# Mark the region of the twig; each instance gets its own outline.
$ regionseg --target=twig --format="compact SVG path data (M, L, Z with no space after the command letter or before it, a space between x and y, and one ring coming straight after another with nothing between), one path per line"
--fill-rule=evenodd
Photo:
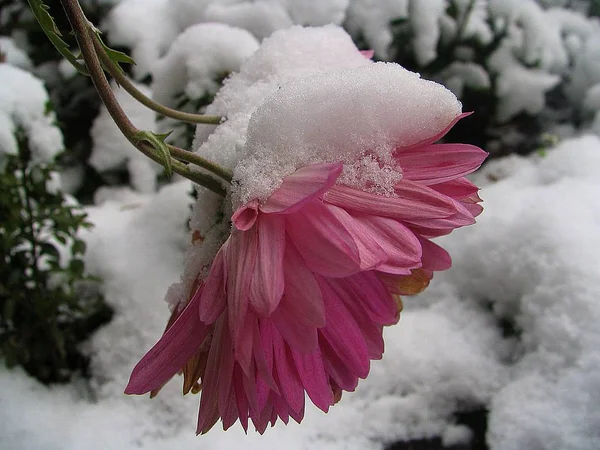
M90 76L99 95L107 110L123 135L138 149L147 156L157 162L162 163L162 159L154 147L136 138L140 132L129 119L117 101L104 72L94 46L93 32L77 0L60 0L72 27ZM206 187L216 193L222 195L226 195L226 190L220 182L209 175L196 171L177 160L171 160L172 171Z
M94 46L99 59L106 69L123 88L134 98L142 104L158 113L171 118L185 122L197 124L213 124L217 125L223 122L224 118L217 116L194 114L176 110L156 102L140 91L123 72L119 66L108 55L99 40L98 36L94 33L93 38Z

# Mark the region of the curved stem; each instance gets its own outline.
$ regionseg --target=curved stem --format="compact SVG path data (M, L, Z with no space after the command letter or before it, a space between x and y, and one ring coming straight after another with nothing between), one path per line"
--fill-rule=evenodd
M88 25L88 22L77 0L60 0L70 22L91 78L98 93L107 110L122 133L134 146L147 156L160 164L162 159L155 149L150 145L135 138L139 131L129 119L117 101L103 70L94 46L93 32ZM225 195L226 191L220 182L207 174L191 170L191 168L176 160L171 161L173 171L195 182L204 186L218 194Z
M97 36L94 33L93 39L95 50L101 62L106 69L123 88L134 98L140 103L158 113L171 118L185 122L197 124L212 124L217 125L223 122L224 118L217 116L204 115L189 113L173 109L154 101L139 90L123 72L119 66L113 61L110 58L102 46Z
M194 164L210 171L228 182L232 181L233 176L231 172L223 167L213 163L197 154L180 148L169 144L166 144L172 156L176 159Z

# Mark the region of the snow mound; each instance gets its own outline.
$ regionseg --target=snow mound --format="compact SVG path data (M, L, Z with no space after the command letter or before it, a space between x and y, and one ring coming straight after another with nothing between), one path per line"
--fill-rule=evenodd
M366 155L376 156L379 161L393 165L391 153L399 147L407 147L439 134L461 113L461 104L451 92L439 84L421 79L418 74L406 70L397 64L385 63L373 63L359 68L322 74L296 80L287 84L266 99L251 117L245 149L246 155L235 169L234 178L241 188L239 199L242 204L253 198L264 199L278 187L283 177L303 166L313 163L342 161L351 165ZM363 187L361 183L372 182L384 193L391 195L394 185L402 174L384 167L365 180L346 172L343 182L352 186Z

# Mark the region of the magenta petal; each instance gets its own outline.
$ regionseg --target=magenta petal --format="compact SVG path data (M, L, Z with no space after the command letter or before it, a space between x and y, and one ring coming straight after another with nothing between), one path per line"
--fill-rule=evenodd
M208 334L208 327L201 322L198 315L198 297L194 297L171 327L165 333L159 341L153 346L133 369L129 382L125 390L125 394L143 394L161 386L180 370L199 348Z
M352 290L357 301L361 301L362 305L366 310L371 320L376 323L382 325L390 325L396 323L398 310L395 302L384 283L380 279L375 272L365 272L340 280L348 288Z
M274 362L275 360L276 371L281 389L281 393L293 411L299 412L304 404L304 390L292 357L290 351L286 346L282 338L276 332L273 335Z
M202 380L203 388L200 403L198 419L197 433L203 433L212 427L220 415L219 400L221 392L220 379L221 359L224 339L230 342L227 327L227 315L222 315L216 323L215 326L208 356L205 374ZM225 381L231 384L231 377ZM231 348L226 352L231 354ZM230 389L226 386L227 391Z
M346 308L343 302L329 285L325 279L319 276L318 281L323 293L326 312L327 326L318 330L324 339L330 344L331 348L354 374L361 378L365 378L369 370L369 360L368 353L364 339L360 330L353 318Z
M309 324L305 321L295 316L291 310L287 308L285 296L279 307L275 310L271 316L272 322L287 344L292 348L302 353L309 353L313 351L317 348L317 328L313 325Z
M239 366L236 366L234 369L233 381L234 391L237 407L239 419L242 426L247 433L248 426L248 422L250 406L244 385L244 377L241 370Z
M478 147L466 144L437 144L410 150L402 150L395 153L395 158L402 169L404 178L408 180L421 182L427 185L440 183L458 178L473 172L482 164L488 154Z
M226 304L225 294L223 249L221 248L218 252L212 264L210 272L204 283L204 288L195 294L200 296L199 309L199 317L201 321L207 324L213 323L220 315L224 311Z
M300 213L287 216L286 227L289 236L302 256L308 267L314 272L329 277L344 277L360 271L360 258L358 249L352 236L326 205L319 202L314 202L305 207Z
M258 234L258 241L256 262L250 288L250 301L255 311L263 317L269 316L277 306L283 294L284 286L283 261L285 246L285 219L279 215L263 215L258 220L257 230Z
M382 217L361 215L356 217L371 234L377 237L379 244L387 256L385 263L378 266L377 270L389 273L398 274L410 274L410 269L420 267L422 251L421 246L419 241L413 232L399 222L393 219Z
M314 404L323 411L327 412L329 408L334 402L333 394L324 367L322 357L318 348L315 352L308 354L301 354L292 350L293 358L301 381L305 390Z
M384 348L384 343L382 333L382 326L373 322L366 310L364 303L370 299L357 298L355 293L350 287L345 279L330 279L328 282L333 291L337 294L358 325L366 344L370 359L381 359Z
M256 227L246 231L234 231L223 246L225 266L226 270L225 274L227 295L227 309L229 317L229 325L233 341L233 346L236 350L240 345L239 341L248 306L250 284L256 260L257 246L257 232Z
M284 178L280 187L270 195L264 204L259 207L262 213L275 213L290 214L296 212L300 209L307 203L321 195L334 185L341 172L343 167L342 163L323 163L306 166L300 169Z
M423 251L422 266L425 269L436 271L448 270L452 264L451 258L447 251L438 245L425 238L420 239Z
M326 202L339 206L347 210L365 214L392 218L400 220L448 217L456 212L456 208L450 199L423 185L405 180L401 180L395 187L398 197L385 197L345 186L336 186L329 190L324 198Z

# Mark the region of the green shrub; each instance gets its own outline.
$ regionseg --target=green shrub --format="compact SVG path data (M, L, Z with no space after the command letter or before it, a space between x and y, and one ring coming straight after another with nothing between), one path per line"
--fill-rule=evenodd
M112 313L99 293L98 282L86 274L82 257L86 249L85 242L77 237L78 230L92 227L80 207L70 203L61 192L52 188L53 164L32 163L25 133L21 130L16 132L20 150L17 155L1 155L0 184L0 260L0 354L8 367L20 365L31 375L46 383L68 381L74 372L86 374L88 361L78 348L78 344L100 325L110 320Z

